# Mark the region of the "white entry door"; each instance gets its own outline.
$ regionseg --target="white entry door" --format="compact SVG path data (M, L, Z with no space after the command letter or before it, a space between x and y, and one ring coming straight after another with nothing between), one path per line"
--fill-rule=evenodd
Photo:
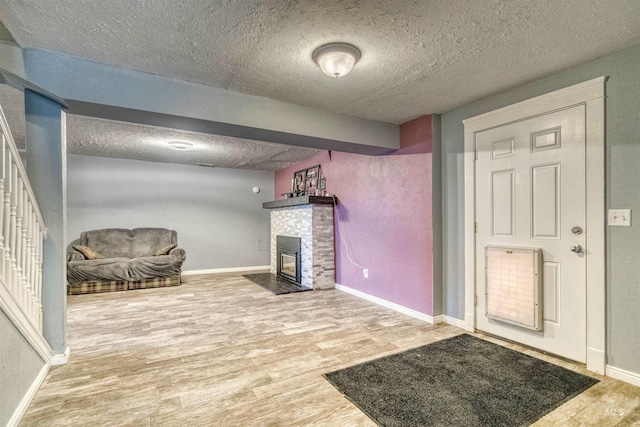
M585 188L585 106L581 105L489 129L475 134L476 157L475 195L477 232L476 237L476 288L477 302L475 315L476 329L580 362L586 362L586 282L585 245L586 239ZM536 331L486 317L485 249L488 245L524 248L540 248L542 252L542 330Z

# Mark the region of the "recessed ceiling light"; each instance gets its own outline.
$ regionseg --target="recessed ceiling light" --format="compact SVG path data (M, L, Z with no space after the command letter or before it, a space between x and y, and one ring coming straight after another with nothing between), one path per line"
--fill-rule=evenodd
M170 148L181 151L185 151L189 150L193 148L193 144L188 142L182 141L169 141L168 144Z
M340 77L349 73L355 64L360 58L361 54L358 48L352 45L344 43L330 43L317 48L312 55L313 60L317 63L323 72L330 77Z

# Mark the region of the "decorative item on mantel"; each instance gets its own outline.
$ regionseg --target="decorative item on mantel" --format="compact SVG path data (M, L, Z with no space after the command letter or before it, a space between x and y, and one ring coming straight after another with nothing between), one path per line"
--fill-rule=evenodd
M290 192L280 194L286 199L294 197L309 196L325 196L326 190L326 179L322 175L321 165L316 165L311 167L295 172L291 182Z

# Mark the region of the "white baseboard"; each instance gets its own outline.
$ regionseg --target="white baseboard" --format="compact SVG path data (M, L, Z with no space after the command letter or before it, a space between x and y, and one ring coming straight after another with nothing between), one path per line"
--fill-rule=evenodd
M67 346L63 354L58 354L54 353L51 360L51 365L53 366L57 366L66 364L68 361L70 353L70 348Z
M640 374L624 370L613 366L607 365L606 368L606 375L613 378L632 384L632 385L640 387Z
M264 266L258 266L240 267L222 268L202 270L192 270L182 271L181 275L185 276L196 275L216 274L221 273L243 272L246 271L267 270L271 269L269 265Z
M406 307L400 305L351 288L336 283L335 288L339 290L353 295L366 300L404 314L426 322L431 324L438 323L434 320L442 321L441 316L436 316L436 320L431 316Z
M11 417L6 426L9 427L17 427L39 388L44 381L50 369L50 362L47 361L29 388Z
M449 316L444 315L444 322L448 324L459 328L466 329L466 324L464 320L462 320Z

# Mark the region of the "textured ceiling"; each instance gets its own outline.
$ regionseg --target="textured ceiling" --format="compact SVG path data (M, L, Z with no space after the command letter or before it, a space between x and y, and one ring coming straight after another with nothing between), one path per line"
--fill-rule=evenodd
M203 163L218 167L276 171L298 161L312 157L320 151L308 148L288 146L272 143L251 141L243 139L170 129L73 115L69 115L67 120L68 134L68 149L70 153L110 157L116 157L152 161L191 164ZM193 148L188 151L178 151L168 147L167 142L176 140L193 143Z
M432 0L261 0L109 0L0 0L0 40L15 40L21 47L47 50L71 55L94 61L266 97L383 122L400 123L424 114L443 112L635 44L640 43L640 0L460 0L454 1ZM68 120L68 152L73 153L191 164L208 163L221 167L274 170L314 155L317 150L69 115ZM362 58L350 75L339 79L327 78L310 59L314 48L331 41L351 42L362 50ZM24 140L23 94L0 84L0 99L19 146ZM168 140L186 140L196 145L192 151L180 152L167 148Z
M69 114L67 118L67 149L69 153L150 161L189 164L203 163L218 167L276 171L296 162L307 159L317 154L320 150L206 134L152 126L141 125ZM23 93L6 85L0 85L0 102L18 147L24 148L25 128ZM186 141L194 144L190 151L177 151L168 147L168 141Z
M64 53L100 62L286 101L359 117L397 123L428 113L441 113L490 95L546 76L640 42L640 0L456 0L394 0L268 0L258 1L236 0L104 0L0 0L0 17L20 46ZM350 75L339 79L327 78L311 60L311 53L318 46L333 41L353 43L362 50L362 58Z

